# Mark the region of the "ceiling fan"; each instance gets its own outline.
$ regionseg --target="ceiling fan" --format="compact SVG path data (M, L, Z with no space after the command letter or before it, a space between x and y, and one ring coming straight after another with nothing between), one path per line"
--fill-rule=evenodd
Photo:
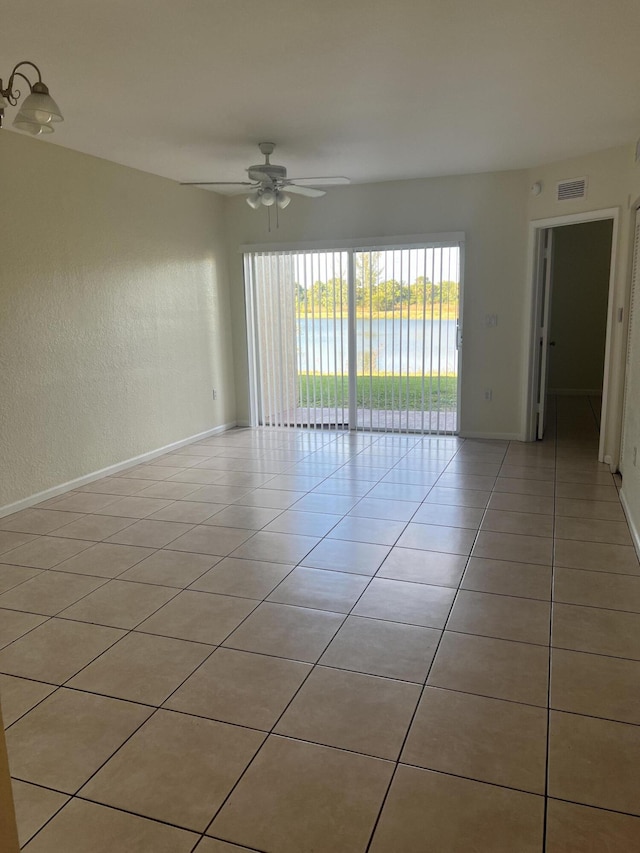
M290 193L313 198L325 195L325 191L315 188L319 186L342 185L351 183L348 178L339 176L327 177L287 178L287 170L284 166L272 164L270 160L276 145L270 142L261 142L258 147L265 158L265 163L250 166L247 170L249 181L226 182L197 181L181 182L182 185L217 186L228 186L247 187L245 192L250 193L246 200L250 207L257 209L262 205L269 208L275 205L281 209L287 208L291 200Z

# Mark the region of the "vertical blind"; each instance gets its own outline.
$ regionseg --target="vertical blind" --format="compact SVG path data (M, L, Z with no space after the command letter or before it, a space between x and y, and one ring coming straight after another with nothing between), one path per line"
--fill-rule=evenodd
M458 431L461 258L460 243L448 245L430 245L360 250L249 252L244 255L252 411L252 423L266 426L357 429L390 432L453 433Z

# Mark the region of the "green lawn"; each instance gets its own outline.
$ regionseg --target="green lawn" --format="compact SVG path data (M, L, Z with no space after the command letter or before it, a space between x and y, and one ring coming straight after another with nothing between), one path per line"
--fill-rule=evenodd
M425 378L423 398L423 378L418 376L409 378L389 377L381 376L358 376L356 381L357 387L357 407L366 409L387 410L397 409L413 411L447 409L455 409L457 404L457 377ZM299 396L298 406L311 407L348 408L348 381L346 377L303 375L298 376Z

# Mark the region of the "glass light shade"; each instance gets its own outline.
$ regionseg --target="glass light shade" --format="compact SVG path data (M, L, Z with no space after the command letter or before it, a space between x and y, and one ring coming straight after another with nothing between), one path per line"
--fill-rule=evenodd
M24 100L21 108L21 112L26 118L39 124L47 124L51 122L62 122L63 118L59 107L49 94L33 92Z
M291 197L287 194L281 191L277 193L277 204L280 209L285 209L289 205L291 201Z
M269 207L274 205L276 201L276 194L273 190L269 189L265 189L262 193L261 197L261 201L263 205Z
M18 130L34 135L43 135L53 133L55 129L49 124L41 124L26 116L21 110L16 116L12 124Z
M247 197L246 201L249 206L255 210L260 206L261 202L261 197L259 192L255 192Z

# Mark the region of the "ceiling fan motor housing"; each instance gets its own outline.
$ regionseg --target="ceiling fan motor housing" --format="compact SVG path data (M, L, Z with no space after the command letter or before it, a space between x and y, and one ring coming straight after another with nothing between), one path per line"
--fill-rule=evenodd
M248 175L251 180L261 182L266 179L272 181L285 180L288 172L284 166L269 164L259 164L248 167Z

